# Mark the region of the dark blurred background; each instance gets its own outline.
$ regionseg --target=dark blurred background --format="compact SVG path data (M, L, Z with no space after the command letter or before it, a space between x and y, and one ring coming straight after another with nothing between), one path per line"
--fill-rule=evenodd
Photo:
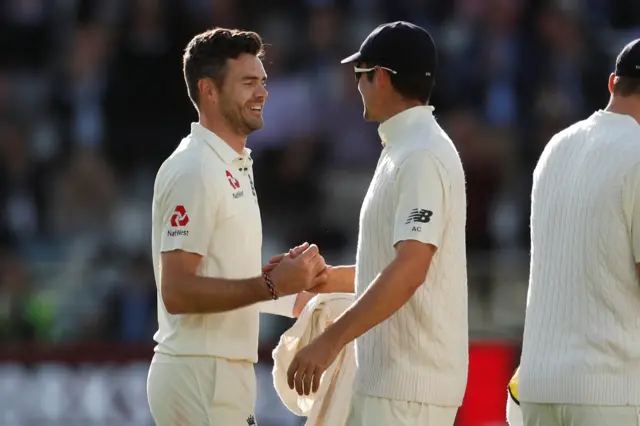
M607 104L607 78L620 47L640 34L640 2L635 0L0 0L0 426L45 425L150 425L144 385L156 327L156 293L150 257L150 212L155 171L198 118L187 97L181 72L181 51L192 36L214 25L257 30L269 45L265 62L269 78L264 128L250 136L249 145L254 153L256 181L263 217L265 258L303 241L317 242L329 263L354 262L359 207L381 150L375 125L362 121L362 106L351 68L339 64L378 23L402 19L428 27L439 47L441 64L432 101L438 119L460 150L468 181L468 233L471 346L470 386L457 423L464 426L504 425L505 384L517 361L524 311L528 265L528 215L531 174L541 150L554 132ZM257 367L260 386L257 419L261 426L300 425L304 421L286 411L272 389L270 352L291 320L262 316L261 362Z

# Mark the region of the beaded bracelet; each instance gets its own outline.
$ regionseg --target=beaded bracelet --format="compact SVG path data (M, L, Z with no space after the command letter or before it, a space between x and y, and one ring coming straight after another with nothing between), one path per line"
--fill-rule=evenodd
M275 287L268 273L264 272L266 273L263 273L263 277L267 286L268 287L271 294L271 296L273 300L277 300L279 297L275 291Z

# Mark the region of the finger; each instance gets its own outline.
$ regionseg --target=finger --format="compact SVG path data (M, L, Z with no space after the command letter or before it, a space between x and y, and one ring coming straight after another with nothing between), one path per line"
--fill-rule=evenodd
M305 384L309 390L311 386L311 381L313 377L313 368L309 366L304 367L306 368L298 368L298 372L295 379L297 393L301 396L309 393L305 393Z
M320 255L317 256L311 260L312 264L313 272L314 275L318 275L323 272L325 271L327 266L324 258Z
M296 393L301 396L302 394L303 396L303 384L302 382L304 378L304 374L305 374L303 369L299 368L296 373L296 375L294 381L295 385L294 385Z
M310 371L306 370L303 380L303 391L304 395L310 395L313 382L314 381L315 381L314 377L314 372L315 368Z
M309 243L306 242L290 250L289 254L293 259L301 254L309 247Z
M319 389L320 385L320 381L323 373L317 370L314 373L312 388L312 393L316 393Z
M319 251L318 247L314 244L312 244L300 254L299 258L301 258L305 260L310 260L317 256L319 252Z
M275 264L280 262L286 255L286 253L281 253L270 258L269 261L270 264Z
M297 372L298 366L297 356L292 362L289 367L287 371L287 383L289 387L289 388L293 390L295 386L295 382L294 380Z

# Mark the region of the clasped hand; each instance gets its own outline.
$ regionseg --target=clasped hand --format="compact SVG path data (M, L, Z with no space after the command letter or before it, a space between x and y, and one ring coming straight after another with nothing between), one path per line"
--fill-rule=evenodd
M315 340L298 352L289 367L287 373L287 379L289 387L296 390L299 395L308 395L312 392L316 393L319 388L322 375L336 359L342 347L338 344L327 334L323 333ZM316 268L317 274L313 277L311 287L307 288L307 292L316 293L324 292L330 288L329 279L332 270L332 266L324 265L324 269ZM287 252L273 257L269 260L269 264L262 269L266 272L273 271L282 261L298 258L311 248L307 242ZM300 312L305 306L295 306L294 311ZM305 305L310 298L304 298Z
M326 264L324 259L319 253L318 247L314 244L305 243L292 249L287 253L280 254L271 258L268 265L263 267L263 272L268 272L274 284L275 289L278 295L284 295L295 294L304 291L310 291L327 283L331 269Z

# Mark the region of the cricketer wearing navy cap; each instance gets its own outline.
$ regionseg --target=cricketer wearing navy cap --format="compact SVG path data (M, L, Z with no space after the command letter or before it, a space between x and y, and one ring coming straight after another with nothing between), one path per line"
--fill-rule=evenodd
M365 108L365 119L380 123L378 130L382 144L380 159L361 209L356 264L331 268L326 285L312 291L356 293L356 300L323 334L297 353L287 372L289 386L302 395L319 390L322 375L346 345L355 339L357 365L347 426L452 426L465 392L468 362L468 336L466 251L465 244L466 200L464 172L455 146L433 116L433 107L428 104L433 86L437 63L436 47L428 31L407 22L394 22L377 27L366 39L358 52L341 62L355 65L356 82Z

